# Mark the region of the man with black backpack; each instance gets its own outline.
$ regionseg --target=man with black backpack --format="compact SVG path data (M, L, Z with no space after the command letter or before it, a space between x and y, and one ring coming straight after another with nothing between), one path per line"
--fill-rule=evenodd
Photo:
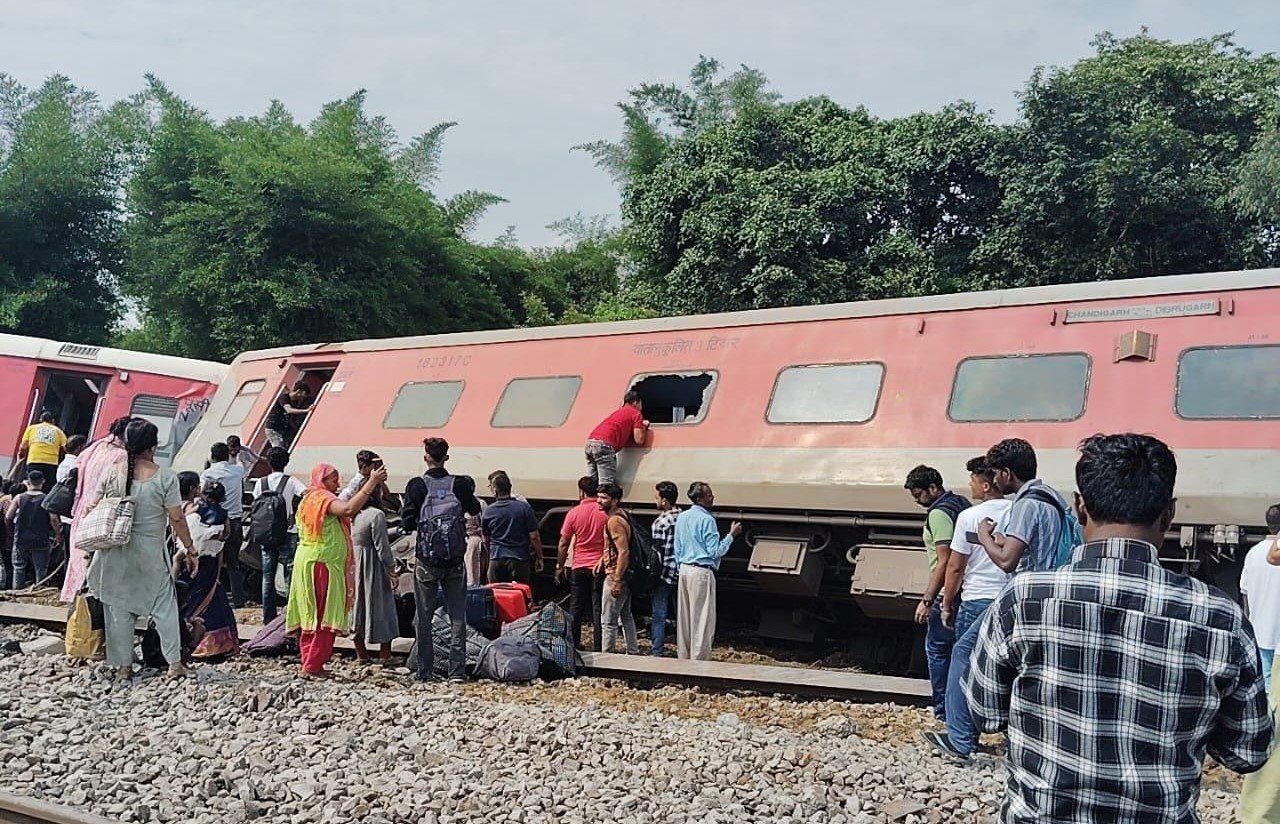
M417 679L430 682L434 663L434 647L432 633L432 618L436 608L438 588L444 588L445 608L450 620L451 636L448 676L450 681L465 681L466 627L466 575L464 566L466 549L466 515L479 515L482 506L475 496L475 482L470 476L451 476L445 468L450 444L445 439L432 437L424 440L426 473L410 480L404 493L401 524L405 532L417 531L415 574L416 633L418 658Z
M618 624L621 619L627 654L635 655L639 652L636 626L631 606L630 568L632 563L632 541L636 532L629 516L620 509L623 491L617 484L609 483L600 487L597 500L601 509L608 517L605 533L605 551L600 562L600 570L606 575L602 601L602 651L610 653L615 651Z
M294 515L297 503L307 490L299 480L285 473L290 457L287 451L278 447L270 447L265 456L272 470L268 475L257 480L253 489L253 502L249 516L249 541L261 551L262 565L261 594L264 626L277 618L276 569L283 564L286 586L291 577L294 554L297 548L298 536Z
M45 476L42 470L30 470L27 476L27 490L13 498L5 515L14 540L12 550L13 588L19 589L42 582L47 577L51 546L59 539L61 528L59 517L43 509Z

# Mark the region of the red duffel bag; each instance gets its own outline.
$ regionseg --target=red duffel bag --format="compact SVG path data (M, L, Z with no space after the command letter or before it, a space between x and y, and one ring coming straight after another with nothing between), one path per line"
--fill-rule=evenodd
M529 585L521 583L500 582L487 584L493 593L497 613L500 622L504 625L523 617L529 614L532 606L532 591Z

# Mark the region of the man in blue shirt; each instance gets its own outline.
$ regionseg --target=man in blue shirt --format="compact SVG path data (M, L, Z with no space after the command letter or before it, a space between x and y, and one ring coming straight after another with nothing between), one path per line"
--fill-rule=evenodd
M525 501L512 497L512 483L506 472L498 471L490 475L490 488L496 499L484 509L481 515L482 533L489 553L488 577L491 582L514 582L531 584L533 572L541 572L543 565L543 552L537 518L531 506Z
M716 589L715 572L737 536L742 532L741 523L733 521L727 535L720 537L715 518L709 510L714 506L714 493L707 483L699 481L691 484L687 494L693 505L678 515L675 528L675 556L679 565L677 621L678 658L710 661L716 621Z

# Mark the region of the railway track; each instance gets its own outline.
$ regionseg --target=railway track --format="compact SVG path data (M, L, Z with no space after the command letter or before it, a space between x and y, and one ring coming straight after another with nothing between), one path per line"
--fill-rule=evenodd
M53 804L42 800L0 792L0 821L4 824L111 824L110 820L72 808Z
M589 677L609 678L645 684L670 684L724 691L740 691L841 700L860 703L887 702L914 705L928 705L931 693L927 680L837 670L710 661L696 661L605 653L584 652L582 674ZM0 622L36 624L59 632L65 629L66 613L65 608L0 601ZM411 639L401 638L393 643L393 652L404 655L410 651ZM335 648L351 654L355 648L348 638L338 638ZM241 627L241 640L251 639L257 627Z

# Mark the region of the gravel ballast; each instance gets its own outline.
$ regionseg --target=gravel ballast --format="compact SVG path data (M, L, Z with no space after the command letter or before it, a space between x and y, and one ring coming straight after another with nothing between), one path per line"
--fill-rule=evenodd
M930 727L927 711L912 708L715 695L684 688L635 689L616 682L583 679L521 686L486 683L419 685L394 672L335 660L333 681L300 681L288 662L240 660L196 667L192 677L177 682L149 673L126 685L112 683L104 664L76 665L57 655L15 654L0 657L0 789L135 822L427 822L539 822L644 824L648 822L977 822L994 820L1003 788L1004 762L992 756L966 767L943 761L918 740L918 731ZM1200 806L1205 822L1236 821L1234 781L1207 779Z

